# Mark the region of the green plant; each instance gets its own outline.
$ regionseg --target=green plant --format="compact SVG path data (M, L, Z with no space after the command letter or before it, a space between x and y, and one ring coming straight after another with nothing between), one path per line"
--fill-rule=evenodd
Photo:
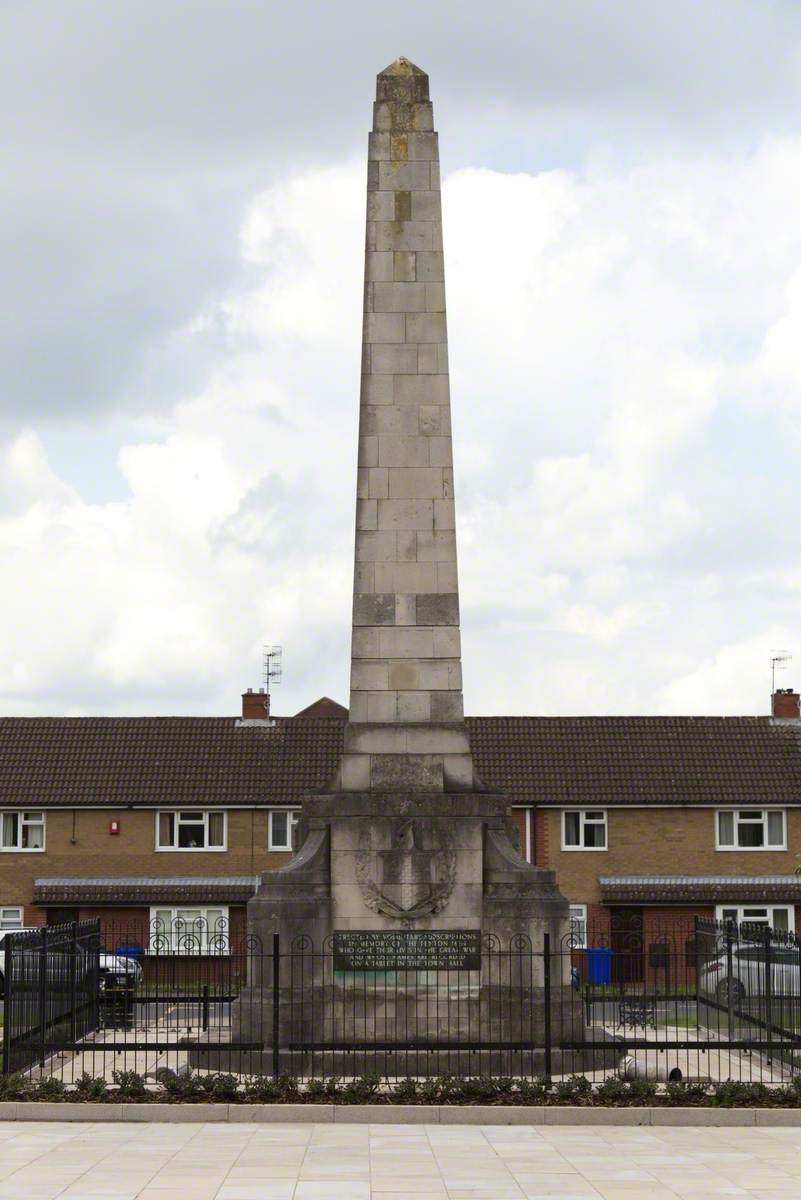
M33 1083L30 1093L30 1099L37 1101L59 1102L66 1098L67 1090L64 1081L56 1077L41 1077Z
M195 1102L207 1098L201 1077L188 1073L182 1075L172 1074L161 1079L161 1086L168 1100L187 1103Z
M333 1077L327 1080L319 1079L311 1079L307 1081L304 1094L306 1101L313 1103L321 1103L330 1102L338 1086L338 1079Z
M84 1071L76 1082L73 1094L74 1098L79 1101L102 1101L106 1096L108 1089L107 1081L102 1077L95 1077Z
M591 1082L583 1075L572 1074L565 1079L556 1083L554 1089L554 1094L557 1100L563 1103L586 1103L593 1092Z
M596 1100L604 1104L614 1104L624 1102L629 1096L629 1088L626 1082L615 1076L608 1076L596 1090L595 1095Z
M522 1103L535 1104L544 1102L552 1088L551 1082L544 1077L537 1077L532 1080L523 1079L517 1080L516 1091Z
M381 1084L381 1075L374 1073L369 1073L349 1081L339 1089L338 1097L343 1103L360 1104L368 1103L375 1098Z
M297 1080L288 1076L282 1076L275 1078L264 1076L254 1076L245 1082L244 1099L250 1102L261 1103L279 1102L284 1103L301 1101L301 1096Z
M684 1105L702 1102L706 1099L709 1085L704 1081L683 1081L667 1082L665 1094L668 1105Z
M10 1101L26 1099L29 1095L31 1088L30 1080L26 1076L16 1074L0 1075L0 1101Z
M711 1104L722 1107L747 1106L760 1106L771 1100L771 1091L763 1084L729 1080L712 1083L711 1091Z
M214 1102L235 1102L239 1095L239 1082L236 1075L221 1073L198 1077L198 1081L204 1097Z
M147 1090L144 1078L135 1071L115 1071L111 1072L113 1081L116 1086L118 1098L123 1100L140 1101L147 1097Z
M397 1082L392 1088L389 1094L390 1100L400 1103L415 1103L419 1097L419 1089L418 1082L412 1078L406 1078Z
M651 1080L640 1078L636 1078L628 1082L627 1093L627 1098L636 1104L651 1103L657 1092L658 1088L657 1083Z

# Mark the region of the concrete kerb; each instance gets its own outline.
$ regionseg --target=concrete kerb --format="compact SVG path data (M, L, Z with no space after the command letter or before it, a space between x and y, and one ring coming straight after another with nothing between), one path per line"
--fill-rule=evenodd
M648 1107L492 1106L375 1105L345 1106L326 1104L169 1104L148 1103L94 1104L81 1103L0 1102L0 1121L124 1122L153 1123L302 1123L581 1126L720 1126L801 1127L801 1109L776 1109L691 1107L659 1108Z

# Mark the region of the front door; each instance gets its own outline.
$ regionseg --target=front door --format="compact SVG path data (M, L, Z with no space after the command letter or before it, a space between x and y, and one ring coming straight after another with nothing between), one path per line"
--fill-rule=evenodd
M641 907L616 907L612 908L611 915L612 978L617 985L623 988L630 984L640 984L643 980L643 915Z

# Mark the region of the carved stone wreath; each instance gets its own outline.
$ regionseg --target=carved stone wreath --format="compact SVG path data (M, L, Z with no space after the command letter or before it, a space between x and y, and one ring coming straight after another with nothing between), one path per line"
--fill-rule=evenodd
M379 830L375 825L366 826L361 831L356 859L356 875L366 908L406 923L441 911L447 904L456 881L456 852L452 832L444 823L402 817L391 822L389 848L379 848L374 845ZM405 889L414 894L410 904L387 894L388 890L403 891L404 886L389 882L384 876L390 865L395 869L407 865L409 876L422 873L424 878L413 881ZM434 846L420 848L419 842L434 841Z

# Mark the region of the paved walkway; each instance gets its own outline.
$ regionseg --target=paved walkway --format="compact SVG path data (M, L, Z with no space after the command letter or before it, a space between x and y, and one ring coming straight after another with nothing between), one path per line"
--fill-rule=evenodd
M0 1200L278 1200L545 1200L601 1197L605 1200L699 1200L719 1196L751 1197L760 1200L801 1197L801 1129L745 1128L581 1128L282 1125L152 1125L29 1123L0 1124Z

